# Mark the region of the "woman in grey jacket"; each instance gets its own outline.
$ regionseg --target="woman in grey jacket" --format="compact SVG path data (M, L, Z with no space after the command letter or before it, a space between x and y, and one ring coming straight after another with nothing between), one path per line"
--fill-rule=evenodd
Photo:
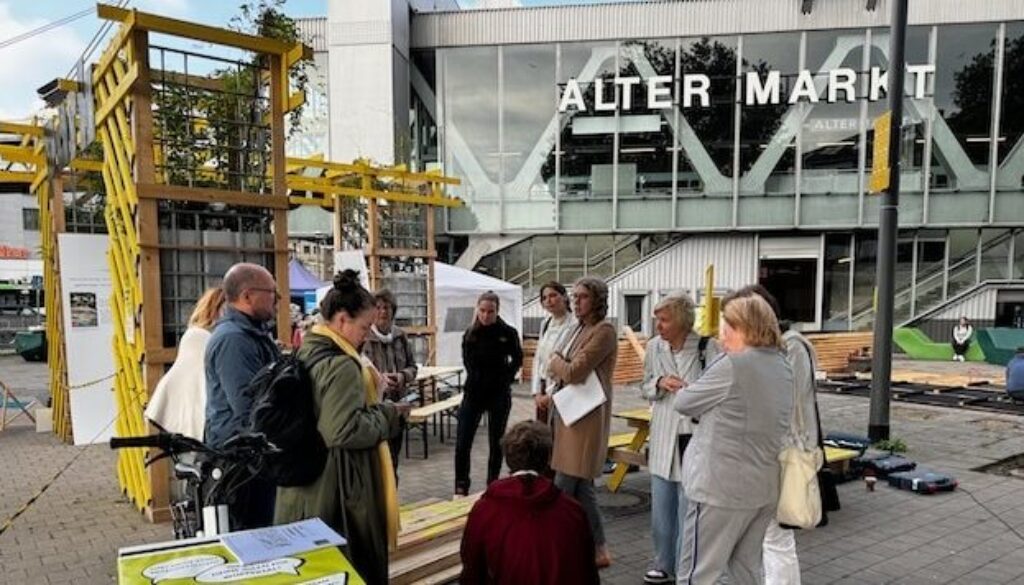
M678 583L690 585L713 585L728 571L732 585L759 584L763 579L762 545L768 525L774 519L779 493L780 467L778 457L791 415L793 382L792 371L783 354L781 334L775 315L764 299L755 296L732 299L723 306L720 341L724 353L711 363L703 376L676 393L674 407L683 415L700 419L684 457L682 481L689 504L685 520Z

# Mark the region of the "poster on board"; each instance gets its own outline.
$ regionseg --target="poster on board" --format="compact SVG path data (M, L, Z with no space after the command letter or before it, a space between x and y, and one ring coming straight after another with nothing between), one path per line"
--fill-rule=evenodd
M73 436L76 445L108 441L112 435L116 406L113 389L115 365L113 353L114 320L111 313L110 298L113 290L107 259L108 237L101 234L58 234L58 243L61 262L61 283L66 355L70 402Z

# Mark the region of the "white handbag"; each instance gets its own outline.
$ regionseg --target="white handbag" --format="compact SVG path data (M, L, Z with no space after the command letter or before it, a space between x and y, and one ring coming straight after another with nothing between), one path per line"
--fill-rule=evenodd
M780 492L776 516L778 523L785 526L809 529L816 527L822 518L821 499L817 475L823 464L822 450L816 446L809 449L805 442L804 419L801 405L794 388L794 400L797 413L797 429L789 429L795 439L794 444L783 449L779 455L781 470Z

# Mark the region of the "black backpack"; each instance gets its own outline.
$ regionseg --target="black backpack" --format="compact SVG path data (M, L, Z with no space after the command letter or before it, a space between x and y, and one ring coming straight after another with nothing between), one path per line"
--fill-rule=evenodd
M325 466L328 450L318 430L313 397L313 384L306 366L293 355L286 355L264 367L255 374L249 386L254 399L250 419L250 431L264 434L269 441L282 451L268 457L262 473L280 487L303 486L313 483L321 474ZM315 359L308 367L313 367L320 359ZM321 359L329 355L315 356Z

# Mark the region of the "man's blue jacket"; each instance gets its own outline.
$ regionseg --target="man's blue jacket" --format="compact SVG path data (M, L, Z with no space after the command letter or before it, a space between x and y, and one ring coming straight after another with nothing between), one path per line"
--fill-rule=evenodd
M261 323L229 305L216 324L206 348L204 360L207 402L204 439L209 446L218 447L231 437L247 428L254 398L248 385L259 369L280 358L280 352L269 334L267 324Z

